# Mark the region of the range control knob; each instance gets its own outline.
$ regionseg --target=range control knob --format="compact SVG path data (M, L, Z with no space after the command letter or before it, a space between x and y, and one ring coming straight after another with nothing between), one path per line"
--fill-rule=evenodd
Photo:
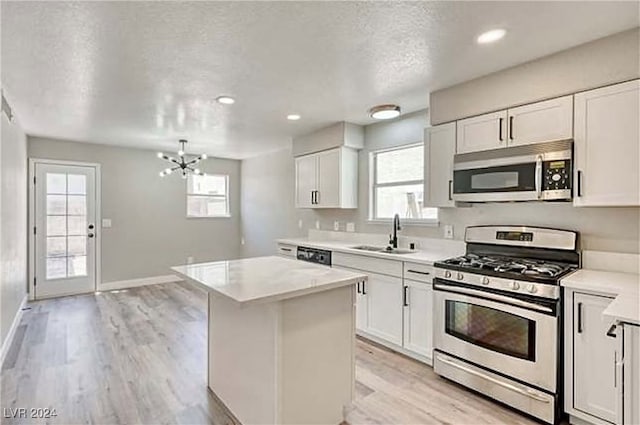
M516 281L513 281L511 285L511 288L514 290L518 290L520 288L520 284Z
M482 284L484 285L488 285L490 281L488 277L483 277L481 281Z
M461 273L457 273L457 277L456 275L457 280L462 280L464 279L464 275Z
M445 271L444 275L446 279L447 278L450 278L451 276L451 272L449 271Z
M538 289L536 285L535 284L531 284L530 286L529 284L528 292L533 294L537 292Z

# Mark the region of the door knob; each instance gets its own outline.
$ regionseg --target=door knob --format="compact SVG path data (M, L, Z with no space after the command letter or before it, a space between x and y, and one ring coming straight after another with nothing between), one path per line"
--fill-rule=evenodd
M91 238L95 237L94 236L94 234L92 233L88 233L88 237Z
M90 230L94 229L94 224L89 224L88 229Z

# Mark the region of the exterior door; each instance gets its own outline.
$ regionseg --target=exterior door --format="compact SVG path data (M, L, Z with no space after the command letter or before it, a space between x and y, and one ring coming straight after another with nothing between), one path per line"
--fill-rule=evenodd
M617 414L616 363L620 360L617 340L606 335L612 322L604 318L602 313L611 302L611 298L588 294L574 293L574 318L573 322L574 354L573 360L574 364L574 408L615 424Z
M34 296L37 299L95 291L96 282L96 168L89 166L64 165L44 163L35 163L34 217L35 221L34 240L35 251Z
M295 159L296 185L296 208L313 208L314 205L313 200L314 192L317 188L317 155L309 155L307 156L299 157Z

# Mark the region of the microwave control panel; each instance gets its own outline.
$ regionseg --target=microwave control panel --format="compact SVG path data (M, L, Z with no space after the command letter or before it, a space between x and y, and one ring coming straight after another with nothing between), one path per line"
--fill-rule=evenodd
M571 164L571 160L558 160L554 161L548 161L543 163L543 190L556 190L571 189L571 176L572 178Z

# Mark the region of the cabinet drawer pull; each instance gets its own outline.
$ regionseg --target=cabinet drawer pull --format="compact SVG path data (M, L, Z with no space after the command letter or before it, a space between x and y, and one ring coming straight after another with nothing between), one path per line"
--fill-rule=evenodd
M425 275L430 275L430 272L417 271L417 270L408 269L407 272L418 274Z
M287 252L291 252L292 250L291 248L287 248L281 247L280 250L283 251Z

